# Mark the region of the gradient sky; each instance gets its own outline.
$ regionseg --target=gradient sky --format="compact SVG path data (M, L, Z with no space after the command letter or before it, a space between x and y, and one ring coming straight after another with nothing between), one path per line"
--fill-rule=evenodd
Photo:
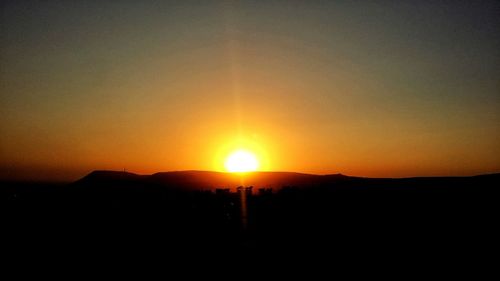
M75 179L95 169L124 169L139 173L187 169L222 170L222 157L231 149L243 145L249 147L260 156L263 170L280 170L316 173L340 173L364 176L396 176L467 175L500 171L500 1L142 1L15 1L1 2L0 59L0 178L49 179Z

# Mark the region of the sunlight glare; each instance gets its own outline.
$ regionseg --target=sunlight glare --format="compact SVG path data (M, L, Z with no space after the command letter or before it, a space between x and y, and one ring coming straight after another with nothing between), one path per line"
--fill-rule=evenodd
M259 167L259 162L254 154L248 151L244 150L237 150L230 154L227 158L225 164L226 170L230 172L249 172L256 171Z

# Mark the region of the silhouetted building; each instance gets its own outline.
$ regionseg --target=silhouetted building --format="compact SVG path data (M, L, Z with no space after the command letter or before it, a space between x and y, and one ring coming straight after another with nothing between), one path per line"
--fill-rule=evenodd
M247 196L252 195L253 186L250 186L245 188L245 192Z
M243 191L244 192L246 196L251 196L252 194L253 186L246 187L240 186L238 187L237 188L237 193L241 195L242 195Z

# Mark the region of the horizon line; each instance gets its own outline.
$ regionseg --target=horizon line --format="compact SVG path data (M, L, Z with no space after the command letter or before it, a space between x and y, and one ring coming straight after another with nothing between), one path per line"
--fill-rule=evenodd
M101 169L95 169L87 172L81 176L73 179L49 178L28 178L30 177L23 178L12 176L14 177L0 177L0 182L39 183L69 183L77 181L95 172L108 172L127 173L142 176L150 176L161 173L174 173L191 172L228 174L226 175L235 174L242 174L239 172L234 172L196 169L178 170L161 171L150 173L143 173L130 171L125 169L121 170ZM365 179L405 179L428 178L462 178L482 176L496 175L500 174L500 171L462 175L428 175L406 176L401 176L375 177L355 175L350 175L339 172L340 173L327 173L323 174L303 172L288 171L276 170L278 171L264 170L258 170L260 171L243 172L243 174L259 173L284 173L317 176L326 176L339 175L347 177Z

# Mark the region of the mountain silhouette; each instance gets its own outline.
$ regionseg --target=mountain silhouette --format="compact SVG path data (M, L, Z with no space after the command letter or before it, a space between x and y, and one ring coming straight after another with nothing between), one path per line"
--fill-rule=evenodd
M239 186L253 186L257 188L264 187L278 190L284 187L294 187L301 188L336 183L343 181L353 180L362 178L346 176L341 174L319 175L290 172L253 172L242 174L221 172L205 171L183 171L161 172L150 175L140 175L127 172L98 170L91 173L76 182L76 184L81 185L159 185L174 188L179 188L187 190L213 190L217 188L229 188L234 189Z
M26 183L6 183L0 191L4 232L10 253L36 252L40 253L57 252L62 256L74 257L84 253L92 255L108 248L113 258L155 256L159 253L175 259L182 254L223 253L230 258L255 256L257 261L273 253L279 253L277 257L287 257L290 252L308 259L318 249L338 260L356 260L363 255L371 256L378 261L380 253L405 261L412 259L420 262L419 256L437 252L435 263L447 259L457 262L466 257L482 256L481 249L490 249L498 240L498 190L500 174L459 177L376 178L353 177L340 174L320 175L286 172L256 172L241 174L205 171L176 171L142 175L121 171L94 171L78 181L65 185ZM236 192L239 186L253 186L255 192Z
M422 177L400 178L378 178L356 177L339 174L318 175L292 172L252 172L243 174L208 171L197 171L193 170L185 171L160 172L150 175L140 175L128 172L118 171L96 170L74 183L78 185L101 186L162 186L168 188L190 191L204 190L209 191L218 188L227 188L234 189L239 186L253 186L257 188L271 188L279 190L285 187L303 188L314 187L349 187L354 189L381 188L385 189L398 188L412 189L417 188L427 189L432 188L454 188L476 186L480 188L490 183L500 183L500 173L465 177Z

